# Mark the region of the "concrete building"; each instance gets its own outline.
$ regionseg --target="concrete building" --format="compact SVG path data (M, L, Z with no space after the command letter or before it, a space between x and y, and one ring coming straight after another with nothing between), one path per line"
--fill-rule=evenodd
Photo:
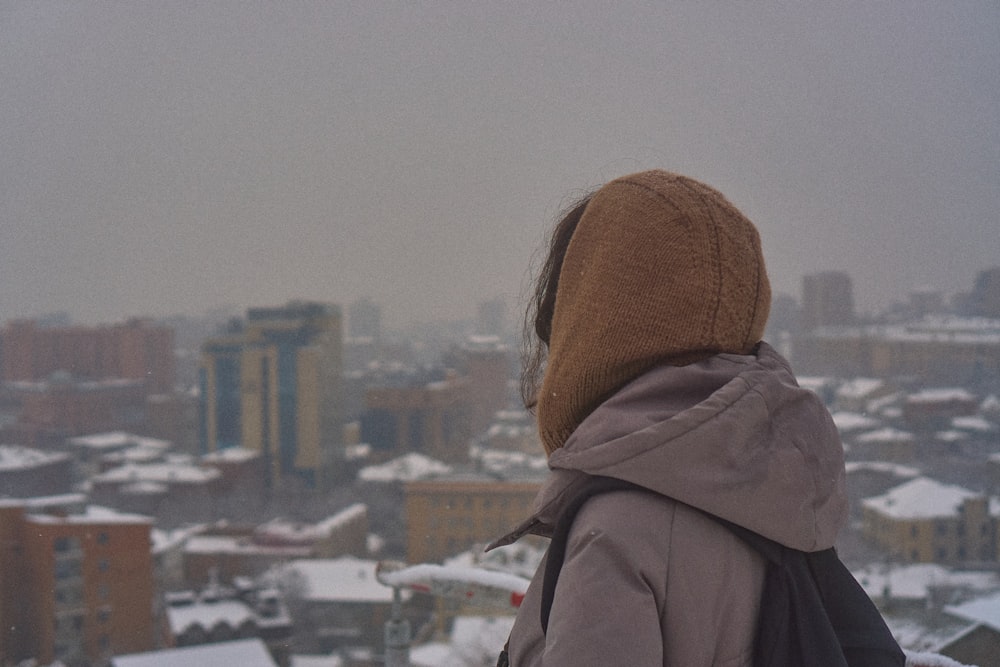
M954 485L947 485L925 477L918 477L891 489L883 495L864 499L862 511L864 536L905 562L955 564L997 561L1000 518L1000 501Z
M462 351L465 375L468 379L470 431L474 434L480 434L490 426L497 412L507 407L508 384L511 379L511 370L509 349L495 336L473 336L468 339Z
M822 327L803 335L795 341L792 361L799 374L884 378L903 377L920 378L922 382L953 386L994 388L1000 376L1000 319L949 317L928 317L924 320L904 324L845 327Z
M183 549L183 564L184 578L191 585L205 585L215 577L221 580L234 580L242 576L257 576L275 565L302 558L324 558L348 555L362 555L366 553L368 528L367 506L355 504L315 524L304 524L277 519L258 526L234 526L222 523L188 539Z
M4 386L5 401L13 405L13 419L0 427L0 438L30 446L60 446L66 438L95 433L119 430L135 432L143 430L145 422L146 396L143 381L124 379L78 380L64 372L56 372L50 379L7 382Z
M64 453L46 452L24 447L9 445L0 445L0 496L18 498L71 492L73 479L73 463L71 457Z
M71 666L83 664L103 665L114 654L142 651L154 648L153 604L154 582L150 542L151 519L92 508L82 514L56 515L30 513L24 503L0 500L0 664L14 664L32 657L44 665L58 659Z
M472 397L469 391L469 379L460 376L453 370L440 369L437 373L402 376L391 383L368 388L365 393L365 409L361 419L361 440L373 447L373 456L384 460L411 452L418 452L446 462L460 462L468 460L468 450L472 434Z
M269 473L269 484L277 485L294 478L312 487L325 485L333 473L332 467L343 449L342 346L341 315L337 306L312 302L292 302L280 308L249 308L243 328L226 336L209 340L203 345L201 372L201 445L203 454L241 445L260 454Z
M1000 318L1000 265L980 272L977 276L970 299L970 310L972 315L990 318Z

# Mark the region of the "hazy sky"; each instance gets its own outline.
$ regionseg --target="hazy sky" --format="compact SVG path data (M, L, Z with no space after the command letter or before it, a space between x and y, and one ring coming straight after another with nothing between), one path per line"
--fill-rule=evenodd
M0 2L0 321L64 309L83 322L109 322L144 314L196 313L225 304L241 309L303 297L345 303L365 294L381 303L388 323L471 316L477 302L499 295L519 304L531 261L557 213L573 196L618 175L655 166L683 172L719 188L759 226L775 290L798 296L803 273L840 268L851 272L860 309L878 309L924 285L950 292L970 289L977 272L1000 261L1000 2L978 2L465 2Z

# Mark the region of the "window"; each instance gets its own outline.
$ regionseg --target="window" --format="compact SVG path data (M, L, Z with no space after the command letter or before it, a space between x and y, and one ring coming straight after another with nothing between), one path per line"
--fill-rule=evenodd
M110 538L107 532L102 532L98 533L97 540L97 544L105 545L109 543Z
M108 560L103 558L98 561L97 565L98 571L102 573L106 573L110 568L110 564Z
M79 539L73 536L59 536L54 539L53 546L54 553L63 554L71 551L75 551L79 549Z

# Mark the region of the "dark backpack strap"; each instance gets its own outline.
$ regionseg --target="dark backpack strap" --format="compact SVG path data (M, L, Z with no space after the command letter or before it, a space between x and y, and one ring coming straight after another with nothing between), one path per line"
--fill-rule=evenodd
M810 579L814 583L832 627L836 633L842 651L849 665L871 667L902 667L905 663L905 656L874 603L837 555L833 549L802 555L809 571Z
M546 556L546 561L541 593L540 618L543 633L547 632L549 618L559 576L565 557L569 533L575 518L581 507L593 496L614 491L631 490L639 490L649 493L653 492L636 484L615 478L594 476L589 478L580 490L563 511L557 520Z

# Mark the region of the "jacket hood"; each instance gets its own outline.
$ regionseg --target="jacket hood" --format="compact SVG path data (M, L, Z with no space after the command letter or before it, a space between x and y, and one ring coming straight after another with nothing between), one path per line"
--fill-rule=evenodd
M809 552L831 547L847 517L843 448L830 415L816 394L798 386L786 361L764 342L753 355L722 354L687 366L660 366L637 378L592 412L548 460L552 472L536 499L536 514L514 533L495 544L506 544L527 532L546 534L577 486L590 474L624 479L747 528L784 545Z

